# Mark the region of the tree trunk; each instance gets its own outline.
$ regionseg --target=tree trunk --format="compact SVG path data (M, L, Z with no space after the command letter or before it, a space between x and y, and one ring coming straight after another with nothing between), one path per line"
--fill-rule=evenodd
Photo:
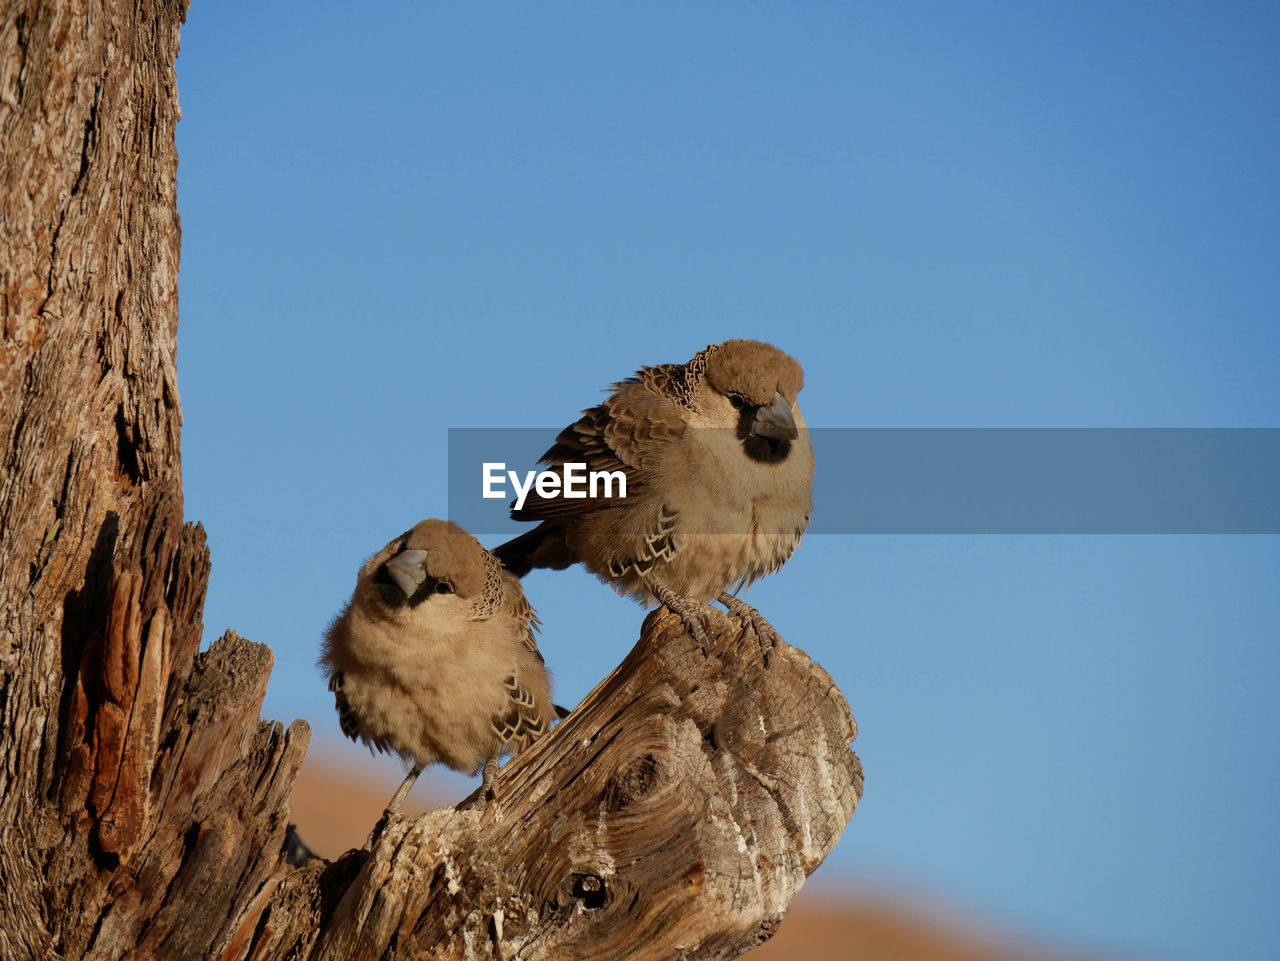
M183 523L176 365L178 230L175 195L177 102L173 66L186 3L157 0L8 0L0 20L0 225L5 253L0 266L0 798L0 958L272 958L313 957L730 958L768 935L802 882L835 843L862 791L851 715L830 678L802 654L782 644L774 667L763 670L752 638L723 618L714 634L726 653L706 660L672 618L650 618L636 651L553 733L502 771L495 802L466 810L445 809L382 825L370 850L294 869L284 859L287 800L309 736L306 726L258 721L271 653L231 633L198 654L209 561L201 527Z

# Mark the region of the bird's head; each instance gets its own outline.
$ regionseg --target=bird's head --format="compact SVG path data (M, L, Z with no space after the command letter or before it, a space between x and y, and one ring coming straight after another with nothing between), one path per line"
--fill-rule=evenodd
M368 562L365 570L375 596L389 609L417 608L424 604L451 608L463 607L469 609L479 600L485 588L487 576L486 552L477 540L459 526L449 521L431 519L423 521L391 542Z
M708 348L704 353L705 370L691 400L700 426L731 428L748 456L758 462L777 463L786 459L803 423L799 416L797 397L803 386L803 369L794 358L767 343L742 339L728 341Z

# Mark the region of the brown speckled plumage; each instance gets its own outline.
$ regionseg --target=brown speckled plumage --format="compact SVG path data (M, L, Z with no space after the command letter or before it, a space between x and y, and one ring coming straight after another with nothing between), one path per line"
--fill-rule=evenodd
M557 471L565 462L583 462L589 471L622 471L627 478L627 498L542 498L532 491L514 519L540 522L536 528L493 550L507 568L521 576L533 567L563 568L578 562L620 591L642 600L679 598L703 604L779 569L796 549L809 520L814 457L797 399L804 383L800 363L771 345L751 340L732 340L700 350L689 362L642 368L634 376L614 385L609 397L562 431L541 461ZM755 625L773 632L753 611ZM735 614L751 610L738 602Z
M361 566L353 596L327 630L321 656L344 735L378 750L398 754L417 770L437 761L469 774L485 766L488 786L500 754L516 754L548 730L555 713L550 698L548 675L533 634L537 621L518 581L468 533L449 521L425 520L387 544Z

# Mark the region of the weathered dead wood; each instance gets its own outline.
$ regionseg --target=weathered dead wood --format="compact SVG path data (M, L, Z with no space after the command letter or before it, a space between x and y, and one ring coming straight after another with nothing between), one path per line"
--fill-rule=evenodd
M209 563L202 530L183 523L176 367L178 231L174 130L179 117L173 64L186 4L180 0L7 0L0 5L0 850L0 958L202 957L261 893L278 868L287 797L307 739L303 727L286 734L257 718L271 656L265 649L232 638L197 657Z
M862 790L861 767L848 745L856 732L852 715L829 675L801 652L783 643L773 668L764 669L755 637L720 617L713 636L725 651L708 661L674 615L651 615L636 649L550 736L503 768L496 800L485 806L441 809L385 825L367 859L353 851L333 866L313 864L283 881L278 918L274 901L249 949L249 958L386 958L657 959L733 958L770 936L806 877L829 853L852 814ZM337 905L318 906L323 889Z
M372 851L293 869L283 860L288 797L307 742L307 730L258 720L272 657L267 649L231 634L198 654L209 560L202 529L183 522L176 370L178 232L173 133L178 114L173 68L185 0L9 0L0 5L0 504L0 959L460 957L582 958L733 957L770 932L802 880L833 846L862 790L849 710L825 673L784 644L771 671L762 671L753 637L736 638L726 618L714 633L727 648L723 661L707 661L671 618L651 618L636 650L557 731L502 772L499 800L482 809L443 810L386 825Z

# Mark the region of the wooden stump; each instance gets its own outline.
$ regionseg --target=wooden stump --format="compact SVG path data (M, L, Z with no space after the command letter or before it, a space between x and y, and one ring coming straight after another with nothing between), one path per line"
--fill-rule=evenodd
M317 932L265 918L268 934L254 941L249 957L378 958L666 959L733 958L770 936L806 878L829 853L852 814L862 790L861 767L848 745L856 732L852 715L830 676L801 652L783 643L771 668L763 668L755 635L721 616L713 635L721 655L708 660L674 615L650 615L636 649L547 737L503 768L492 803L435 810L417 818L398 817L382 827L370 852L350 852L334 865L310 864L283 883L290 905L338 901Z

